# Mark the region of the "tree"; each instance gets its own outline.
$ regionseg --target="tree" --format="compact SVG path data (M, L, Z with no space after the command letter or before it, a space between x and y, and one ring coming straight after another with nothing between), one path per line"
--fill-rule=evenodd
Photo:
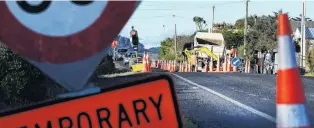
M166 60L171 60L175 59L174 48L174 42L172 38L167 38L161 42L160 53L160 58Z
M204 30L207 25L205 20L201 17L197 16L196 15L193 19L193 20L196 25L196 29L197 31L201 31Z
M226 46L227 49L231 49L232 46L236 47L240 47L238 46L243 45L243 40L244 38L243 33L239 32L235 32L224 29L226 30L222 31L222 35L223 34Z

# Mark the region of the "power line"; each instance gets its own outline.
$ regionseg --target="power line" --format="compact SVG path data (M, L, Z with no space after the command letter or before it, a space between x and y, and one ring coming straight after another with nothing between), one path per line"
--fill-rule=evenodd
M188 9L209 9L212 7L209 5L207 6L199 6L191 8L191 6L184 8L177 9L171 8L139 8L136 10L150 10L165 11L177 11L175 10L180 11L178 10L182 11L180 10L187 11L192 11ZM221 6L229 4L242 3L244 2L242 1L235 1L231 2L227 2L218 4L212 4L212 6ZM154 6L158 7L155 5L145 5L148 6ZM177 7L175 6L171 5L173 6L171 7ZM140 6L142 6L141 4Z

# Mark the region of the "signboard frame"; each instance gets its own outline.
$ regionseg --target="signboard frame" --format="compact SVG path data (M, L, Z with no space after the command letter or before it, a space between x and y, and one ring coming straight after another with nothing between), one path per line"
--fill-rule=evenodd
M9 110L0 111L0 119L10 115L17 114L28 111L35 110L41 108L49 107L50 106L68 102L71 101L77 100L82 98L91 97L96 95L118 90L120 89L124 89L137 86L141 86L143 84L160 80L166 80L168 83L171 93L172 101L174 106L176 121L178 128L182 128L183 126L183 122L180 109L179 104L176 93L175 87L173 81L170 76L166 75L167 74L163 74L161 75L149 76L141 79L130 82L124 83L114 86L108 88L100 89L102 90L98 93L90 94L84 96L70 97L63 98L59 99L53 99L44 101L18 108L8 109Z

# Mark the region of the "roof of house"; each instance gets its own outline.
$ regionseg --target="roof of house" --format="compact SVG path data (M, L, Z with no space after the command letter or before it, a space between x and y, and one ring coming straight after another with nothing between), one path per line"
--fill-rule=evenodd
M305 37L308 39L314 39L314 21L306 21L306 25L305 34L306 32ZM301 22L299 21L290 21L292 31L294 32L298 29L299 31L301 28Z
M290 23L292 31L294 31L298 28L301 27L301 21L296 21L290 20ZM306 23L306 27L313 28L314 28L314 21L306 21L305 25Z

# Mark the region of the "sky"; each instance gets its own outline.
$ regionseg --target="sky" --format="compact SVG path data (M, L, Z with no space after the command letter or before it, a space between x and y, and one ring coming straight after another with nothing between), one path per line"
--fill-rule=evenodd
M244 0L204 0L200 1L194 0L154 0L156 1L148 0L143 0L137 9L122 30L121 29L120 35L127 37L129 37L129 33L133 25L138 32L140 42L144 44L146 48L156 47L160 46L160 42L164 39L168 37L173 37L175 29L175 23L177 28L177 35L181 35L192 34L196 29L195 23L193 21L193 16L198 16L202 17L206 20L208 28L211 28L212 20L212 6L215 6L215 11L214 22L217 23L225 22L234 24L236 20L245 17L245 5ZM294 17L299 16L302 12L302 4L301 0L250 0L248 7L248 14L253 15L255 14L259 16L264 15L272 15L273 11L277 11L281 9L285 12L288 12L289 16ZM314 8L309 8L314 6L314 1L306 0L306 17L311 17L309 18L314 19Z

